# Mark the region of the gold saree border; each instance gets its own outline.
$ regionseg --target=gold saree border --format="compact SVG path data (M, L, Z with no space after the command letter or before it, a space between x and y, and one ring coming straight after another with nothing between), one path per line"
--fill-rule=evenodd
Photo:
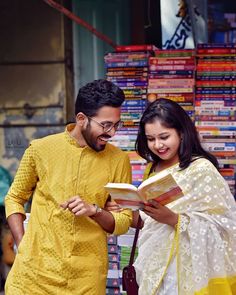
M193 294L196 295L236 295L236 276L232 276L234 277L216 278L210 279L207 286L198 291Z

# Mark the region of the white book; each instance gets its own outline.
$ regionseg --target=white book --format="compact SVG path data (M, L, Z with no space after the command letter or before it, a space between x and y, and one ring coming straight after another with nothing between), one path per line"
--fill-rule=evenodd
M152 199L158 202L163 205L165 205L183 196L183 192L176 182L173 176L166 170L164 170L142 182L138 188L131 184L125 183L109 183L105 185L105 188L108 192L113 200L123 208L129 208L135 210L141 208L144 204L148 204L148 201Z

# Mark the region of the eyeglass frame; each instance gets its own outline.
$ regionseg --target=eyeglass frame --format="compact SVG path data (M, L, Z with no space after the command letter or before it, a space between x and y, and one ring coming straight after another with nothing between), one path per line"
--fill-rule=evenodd
M95 122L96 123L101 127L103 128L103 132L107 133L111 131L114 127L115 131L116 131L121 128L123 127L124 122L120 120L118 122L114 123L108 123L110 122L105 123L101 123L92 118L93 117L87 116L88 119ZM111 125L106 131L106 126L103 125L105 124L111 124Z

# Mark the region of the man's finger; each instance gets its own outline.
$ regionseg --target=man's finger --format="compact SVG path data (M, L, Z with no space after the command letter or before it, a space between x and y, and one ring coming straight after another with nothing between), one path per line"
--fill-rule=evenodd
M67 201L61 204L60 205L61 208L66 209L67 209L68 205L68 202Z
M65 209L69 208L69 204L73 203L75 200L82 200L77 196L75 196L73 197L61 204L60 203L60 208L61 206L64 210Z
M80 211L84 208L82 206L78 205L72 208L71 209L72 212L75 213Z
M82 200L77 196L73 196L75 197L71 197L68 201L67 199L68 204L70 204L77 200L81 201L79 200Z

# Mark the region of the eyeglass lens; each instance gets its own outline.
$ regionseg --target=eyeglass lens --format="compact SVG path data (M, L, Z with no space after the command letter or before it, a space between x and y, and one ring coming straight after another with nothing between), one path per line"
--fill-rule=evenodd
M104 132L108 132L112 130L113 127L115 130L116 130L122 127L123 126L123 122L121 121L118 122L114 124L112 123L107 123L103 124Z

